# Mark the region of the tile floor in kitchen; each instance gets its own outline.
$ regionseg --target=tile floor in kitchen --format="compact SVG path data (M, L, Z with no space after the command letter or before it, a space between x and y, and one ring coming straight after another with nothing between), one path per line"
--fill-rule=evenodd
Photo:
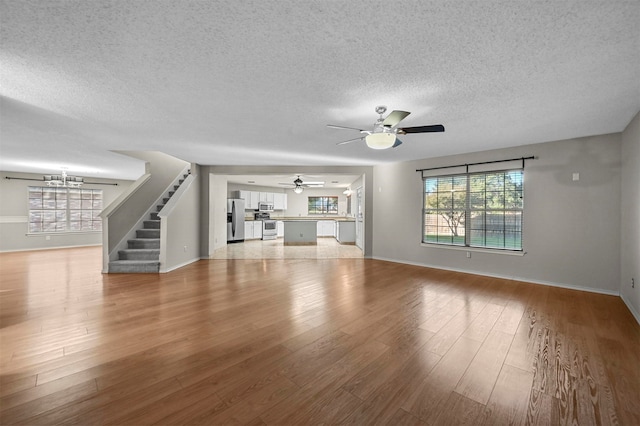
M284 246L282 238L274 240L248 240L242 243L235 243L229 244L215 251L210 259L280 259L289 258L312 259L335 258L363 258L363 253L356 245L341 245L333 238L318 238L318 244L314 246Z

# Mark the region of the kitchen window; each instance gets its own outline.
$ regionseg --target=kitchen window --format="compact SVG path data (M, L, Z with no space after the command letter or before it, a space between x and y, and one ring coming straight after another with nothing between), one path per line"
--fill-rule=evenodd
M334 196L314 197L309 196L308 199L308 214L338 214L338 197Z
M423 202L423 243L522 251L523 197L523 169L437 176L423 178L424 185Z
M29 186L28 191L29 204L28 227L28 233L43 233L100 231L102 227L102 222L99 215L103 208L103 191L94 189L64 188L36 187Z

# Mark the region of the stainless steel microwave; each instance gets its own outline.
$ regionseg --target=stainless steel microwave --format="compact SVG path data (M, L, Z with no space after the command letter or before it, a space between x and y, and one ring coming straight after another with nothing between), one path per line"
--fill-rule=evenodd
M258 211L261 211L270 212L274 210L274 206L273 203L265 202L259 202L258 205Z

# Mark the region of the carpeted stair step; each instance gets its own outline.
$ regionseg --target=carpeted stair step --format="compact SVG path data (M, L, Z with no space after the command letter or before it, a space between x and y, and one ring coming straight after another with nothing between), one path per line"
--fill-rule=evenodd
M150 215L150 220L160 220L159 215L158 217L158 212L152 212Z
M119 260L159 260L160 253L160 249L128 249L124 250L120 250L118 253L119 255Z
M150 238L137 238L128 240L128 249L160 249L160 239L158 238L154 239Z
M156 206L157 210L157 212L160 212L164 206L164 204L160 205L158 205Z
M137 229L136 232L136 238L142 239L149 238L156 239L160 238L160 229Z
M160 220L148 220L143 222L144 226L144 229L160 229Z
M163 198L163 204L165 204L169 201L170 197L165 197L167 198Z
M158 273L159 271L160 262L157 260L120 260L109 262L109 273Z

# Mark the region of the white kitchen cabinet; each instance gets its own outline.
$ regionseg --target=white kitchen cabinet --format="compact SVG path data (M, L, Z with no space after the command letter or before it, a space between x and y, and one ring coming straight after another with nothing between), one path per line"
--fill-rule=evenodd
M259 195L259 201L262 202L266 202L270 204L274 204L274 193L270 192L260 192Z
M257 210L259 202L265 202L273 205L275 210L287 210L287 194L283 193L262 192L254 191L239 190L233 192L232 196L236 198L240 198L245 200L245 209L250 210Z
M282 221L278 221L276 222L277 226L277 237L284 237L284 222Z
M247 191L242 190L234 192L234 196L245 200L245 209L253 210L258 209L258 206L260 193L255 191Z
M254 239L261 239L262 237L263 225L262 221L256 221L252 222L254 223L253 235Z
M245 240L256 239L262 239L262 221L245 221L244 227L245 231Z
M335 237L335 221L331 220L319 220L317 223L317 237Z
M287 194L283 193L274 193L274 210L286 210L287 206Z

